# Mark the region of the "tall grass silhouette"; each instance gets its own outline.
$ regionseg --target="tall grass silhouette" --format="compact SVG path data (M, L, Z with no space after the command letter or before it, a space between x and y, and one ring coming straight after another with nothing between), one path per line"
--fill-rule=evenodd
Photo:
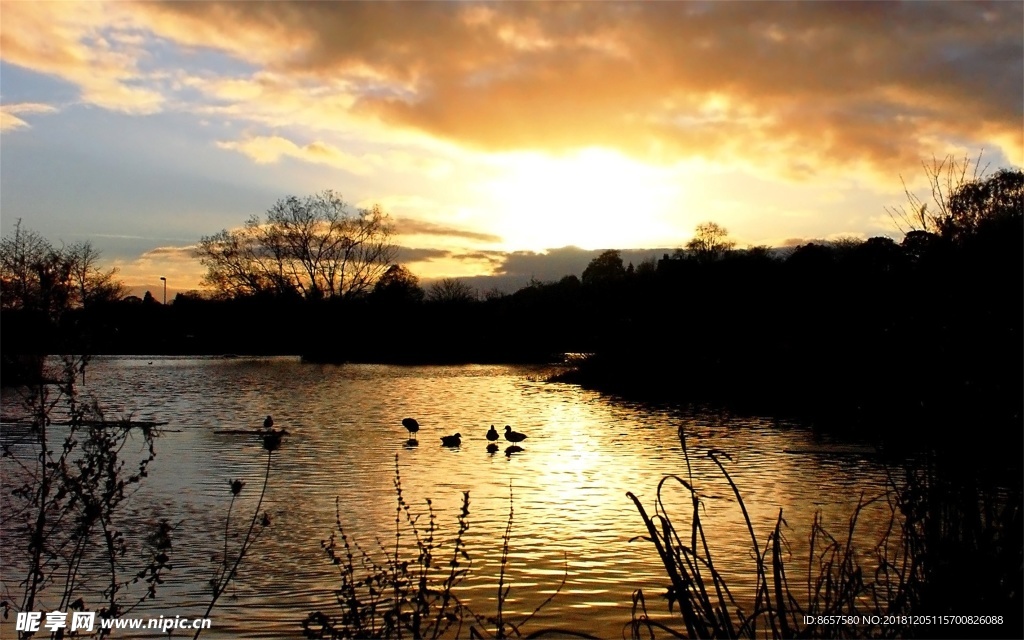
M514 510L510 486L509 515L503 539L495 615L485 615L472 610L458 595L458 588L470 572L472 561L465 541L469 526L469 491L464 491L454 534L445 540L431 501L426 499L426 513L414 513L405 499L396 454L394 484L396 499L394 543L386 543L378 537L374 553L348 537L341 519L340 500L336 499L335 531L321 543L321 548L338 571L340 585L335 594L338 611L329 614L322 611L311 612L301 624L306 638L401 638L428 639L469 637L482 639L535 638L553 636L594 637L569 630L543 628L524 636L523 627L559 593L566 580L529 614L519 619L511 619L504 609L512 587L507 575ZM411 537L411 542L402 543L404 537Z
M963 491L960 495L948 492L951 481L933 468L906 470L903 482L892 481L887 493L869 499L862 495L841 538L824 529L820 513L815 515L810 531L805 584L792 583L795 561L789 557L784 531L787 526L781 509L771 532L759 543L740 490L722 460L732 460L724 451L712 450L707 453L733 491L749 536L755 586L753 602L740 602L729 588L730 577L719 570L709 546L710 533L701 517L702 502L694 482L684 430L678 429L686 466L686 478L669 474L658 483L655 511L650 514L633 492L628 493L648 530L642 539L653 543L670 582L667 594L670 614L676 609L684 630L651 618L642 589L634 592L631 621L627 626L631 638L655 638L659 633L673 637L730 638L776 638L953 637L968 635L1011 637L1019 636L1022 573L1020 492ZM875 546L866 552L854 547L854 534L865 507L883 501L889 508L888 521ZM664 492L675 486L682 489L692 508L688 527L667 515ZM972 606L977 623L966 623L964 607L972 601L962 593L969 588L988 592Z
M420 522L422 514L414 514L404 497L396 454L394 483L396 498L394 545L386 545L379 537L376 541L379 553L377 557L346 534L341 517L340 502L336 499L335 533L320 543L323 551L338 569L340 585L335 593L340 614L329 615L319 611L309 614L302 624L304 635L308 638L439 638L454 628L457 635L462 624L462 605L452 591L466 576L471 561L465 547L464 536L469 527L469 493L464 491L455 535L448 545L444 544L431 500L427 499L426 524ZM402 545L405 532L412 536L412 547Z
M285 430L272 430L272 421L268 415L267 420L271 423L261 436L263 449L267 454L266 465L260 494L244 536L235 553L233 560L229 551L228 542L231 535L231 516L237 498L243 490L245 483L240 480L232 480L229 484L232 496L225 519L223 555L221 559L221 564L209 581L212 592L210 601L202 617L207 618L220 598L237 575L240 564L255 543L271 523L269 515L264 511L261 518L261 509L269 483L273 453L280 449ZM204 629L200 627L193 636L193 640L198 639Z

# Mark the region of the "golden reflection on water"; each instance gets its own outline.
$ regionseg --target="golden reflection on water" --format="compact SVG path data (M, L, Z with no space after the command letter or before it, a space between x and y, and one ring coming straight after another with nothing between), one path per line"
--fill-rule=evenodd
M157 445L158 454L146 487L132 501L140 522L166 517L180 523L175 549L177 568L151 610L162 615L196 610L206 598L202 586L222 550L228 481L239 477L247 482L237 514L253 508L266 459L257 438L219 433L226 429L257 428L267 414L290 433L275 456L265 505L274 522L246 560L231 593L214 611L215 636L296 637L304 615L320 608L330 613L339 577L319 547L333 529L336 505L347 534L373 555L394 544L396 506L394 486L396 453L404 497L414 513L426 513L426 498L431 498L444 540L451 541L463 491L470 491L470 528L465 538L473 564L459 594L479 615L495 614L502 541L511 506L514 510L507 580L513 584L505 613L524 617L566 581L556 598L532 621L530 629L560 626L616 638L629 618L632 591L643 587L650 611L667 618L661 595L668 582L650 543L629 540L646 533L627 491L633 491L652 512L658 483L667 473L689 478L676 429L686 432L693 478L702 501L701 513L715 558L739 598L753 597L752 544L732 489L706 454L715 448L733 455L725 465L739 486L762 547L782 508L794 557L800 559L815 509L840 533L861 491L881 492L885 469L869 458L838 458L823 454L790 455L787 450L826 451L829 443L801 428L781 428L768 420L742 420L623 404L573 386L541 382L543 369L510 366L400 367L376 365L314 366L288 358L230 359L148 358L103 358L90 368L89 390L116 413L171 423ZM506 423L528 436L518 452L504 455L509 443L500 438L498 452L488 452L485 433L492 423L501 434ZM665 489L666 508L682 531L691 518L689 495L678 485ZM865 514L864 529L873 537L887 512L878 508ZM413 416L421 425L413 447L401 419ZM460 448L441 447L440 436L461 432Z

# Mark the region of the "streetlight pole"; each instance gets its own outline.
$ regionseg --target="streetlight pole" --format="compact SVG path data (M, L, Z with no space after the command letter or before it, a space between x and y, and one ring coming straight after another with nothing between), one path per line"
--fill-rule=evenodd
M165 277L159 277L161 278L159 279L163 281L163 303L166 307L167 301L167 278Z

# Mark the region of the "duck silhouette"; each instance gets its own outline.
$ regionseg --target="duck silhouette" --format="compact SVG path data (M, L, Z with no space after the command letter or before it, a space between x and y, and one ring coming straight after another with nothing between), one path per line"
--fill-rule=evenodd
M419 429L419 424L415 419L407 417L402 420L403 425L411 434L415 434Z
M456 434L447 436L442 436L441 439L442 445L448 447L456 447L460 446L461 442L461 434L457 432Z
M499 435L492 423L489 430L486 435L487 440L492 442L499 440Z
M272 429L274 424L273 418L269 415L267 415L263 423L264 430L265 429Z
M525 434L514 431L510 426L511 425L506 425L504 435L506 440L513 443L517 443L521 442L527 438Z

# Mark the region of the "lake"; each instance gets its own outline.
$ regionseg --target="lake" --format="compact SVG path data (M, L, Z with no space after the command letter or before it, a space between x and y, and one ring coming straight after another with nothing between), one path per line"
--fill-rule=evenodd
M237 578L212 613L213 629L202 637L301 637L300 622L311 612L337 613L332 594L340 579L319 545L335 530L336 509L347 536L383 562L378 543L394 546L396 454L403 495L413 513L425 513L430 498L445 542L455 535L463 491L470 494L466 547L472 566L456 593L480 616L495 615L503 533L513 506L505 613L524 618L566 581L560 592L522 629L525 633L550 626L618 639L629 620L633 591L643 589L652 616L669 620L664 593L668 582L652 543L634 539L647 531L627 493L631 491L653 512L658 482L666 475L688 473L678 433L685 432L694 482L702 498L704 519L716 561L740 600L749 599L755 583L750 538L730 486L706 453L718 449L733 457L724 464L741 491L762 548L782 509L796 574L807 571L807 540L814 514L839 538L862 493L869 498L885 493L887 469L870 446L837 441L806 426L678 408L628 403L570 385L544 382L551 369L537 366L451 366L311 365L292 358L99 357L89 365L83 393L96 398L109 417L165 422L149 476L130 502L125 528L139 531L164 518L175 524L172 572L142 616L201 616L209 597L207 583L222 558L231 479L247 482L231 517L237 526L253 514L267 460L258 437L236 431L260 429L266 414L289 433L273 457L264 506L272 521L242 564ZM866 509L859 524L865 552L876 542L890 512L883 500ZM528 435L519 452L488 451L485 434L492 423L501 432L506 424ZM19 559L5 539L3 586L16 595ZM688 496L671 487L665 501L681 528L688 518ZM2 406L6 418L18 417L18 397L5 389ZM413 416L421 425L414 447L401 420ZM6 426L2 437L19 455L18 430ZM441 435L462 433L460 448L441 447ZM6 485L17 475L10 458L3 459ZM239 538L228 539L229 555Z

